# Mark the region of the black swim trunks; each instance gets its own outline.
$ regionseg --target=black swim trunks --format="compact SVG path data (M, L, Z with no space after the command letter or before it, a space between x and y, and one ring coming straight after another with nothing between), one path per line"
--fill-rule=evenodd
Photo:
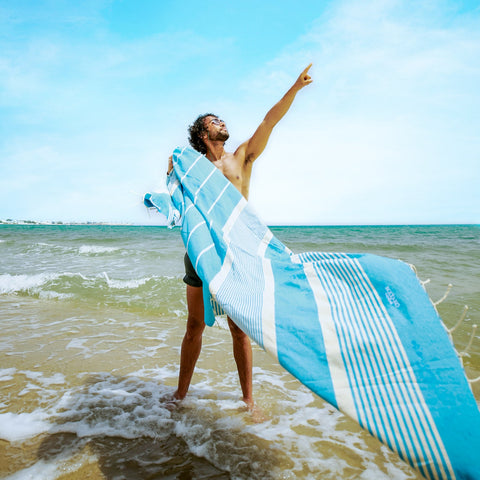
M195 287L202 287L202 281L196 272L187 253L186 252L184 257L185 271L185 275L182 280L188 285Z

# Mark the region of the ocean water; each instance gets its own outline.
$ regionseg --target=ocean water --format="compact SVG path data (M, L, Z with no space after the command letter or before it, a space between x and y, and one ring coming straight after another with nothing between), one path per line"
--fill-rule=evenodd
M267 418L263 423L254 423L242 403L228 328L223 320L205 332L202 351L187 399L174 409L167 402L176 387L180 344L184 333L186 313L185 290L182 280L184 251L179 231L161 227L0 225L0 479L318 479L418 479L419 475L352 421L311 393L259 348L254 346L254 391L257 403ZM464 320L451 335L456 348L461 353L468 378L480 377L480 332L471 337L473 325L480 322L480 226L390 226L386 227L273 227L274 234L295 252L312 251L367 252L397 258L414 265L429 294L434 302L443 296L449 284L453 285L448 296L437 308L447 328L453 327L461 316L465 305L469 306ZM477 402L480 398L480 382L472 385Z

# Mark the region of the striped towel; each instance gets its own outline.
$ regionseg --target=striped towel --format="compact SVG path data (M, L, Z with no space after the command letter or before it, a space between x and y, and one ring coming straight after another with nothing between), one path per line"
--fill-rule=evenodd
M237 190L211 162L193 149L174 150L174 171L168 181L169 194L146 194L144 201L147 206L156 207L175 222L182 218L182 237L191 260L204 284L205 322L211 326L214 321L214 309L207 306L217 304L259 345L278 359L280 364L314 392L352 418L427 478L480 478L480 414L459 360L440 318L411 267L400 261L368 254L312 253L294 254L275 237Z

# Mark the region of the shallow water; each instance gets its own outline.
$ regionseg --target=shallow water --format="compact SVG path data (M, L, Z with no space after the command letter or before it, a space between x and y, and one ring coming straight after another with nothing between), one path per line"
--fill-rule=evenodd
M339 478L392 479L421 478L417 473L353 422L310 392L274 362L267 354L254 345L254 388L256 400L268 419L261 424L254 423L240 400L240 389L231 350L230 334L224 322L206 331L202 352L187 399L173 410L167 400L176 387L180 344L184 333L186 310L183 281L183 248L178 230L170 231L161 227L71 226L0 226L0 325L3 331L0 340L0 477L12 479L118 479L197 478L282 479ZM459 352L469 343L472 324L480 320L480 227L452 226L432 227L274 227L273 232L295 252L312 250L374 253L401 259L416 266L420 279L432 278L426 287L434 301L442 296L449 282L455 284L449 296L437 309L448 327L454 326L466 303L470 306L465 320L452 336ZM468 377L480 376L480 344L478 334L464 362ZM477 401L480 397L478 382L473 388Z

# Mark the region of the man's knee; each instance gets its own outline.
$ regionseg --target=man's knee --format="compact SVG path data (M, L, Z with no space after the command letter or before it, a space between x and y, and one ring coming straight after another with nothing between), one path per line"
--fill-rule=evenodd
M202 335L205 328L203 302L203 292L201 287L195 287L187 285L186 293L187 297L188 313L186 332L187 338L194 338Z
M232 337L235 339L242 340L246 337L248 338L246 334L229 318L228 319L228 323Z
M205 326L204 319L189 313L187 323L186 332L186 336L190 339L194 339L202 336Z

